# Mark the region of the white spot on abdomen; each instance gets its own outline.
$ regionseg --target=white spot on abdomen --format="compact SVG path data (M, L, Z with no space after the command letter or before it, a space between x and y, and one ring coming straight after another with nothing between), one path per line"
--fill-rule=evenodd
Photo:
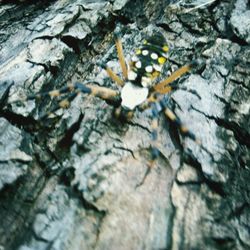
M153 67L150 65L148 66L146 66L145 69L146 72L151 73L153 71Z
M141 65L141 61L138 61L135 63L135 67L139 69L140 67L141 69L142 63Z
M154 60L158 59L158 55L156 53L152 53L151 56L152 59Z
M152 80L148 77L142 77L141 82L141 83L143 87L148 87L146 88L150 87L151 83L152 85Z
M136 79L137 75L134 71L129 71L128 74L128 80L132 81Z

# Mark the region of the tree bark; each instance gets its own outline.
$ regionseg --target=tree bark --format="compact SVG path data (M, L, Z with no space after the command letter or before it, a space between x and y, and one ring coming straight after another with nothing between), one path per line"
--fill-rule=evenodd
M206 6L191 10L188 1L119 0L107 1L90 0L59 1L1 1L0 10L0 228L0 249L147 249L249 249L250 245L250 153L250 97L250 14L248 0L215 1ZM159 32L164 35L170 47L168 64L164 69L162 80L177 68L198 59L199 66L177 81L184 90L177 90L170 93L172 109L184 123L203 142L201 146L181 136L175 126L165 119L163 115L159 117L159 144L160 156L155 165L148 173L147 165L150 159L151 127L150 113L136 111L132 121L124 123L113 117L113 107L101 99L85 95L79 95L73 100L69 109L57 111L54 116L44 120L43 115L53 109L58 101L47 97L36 100L21 101L25 96L62 87L69 83L91 81L115 90L120 89L97 64L104 62L113 68L115 72L120 72L114 42L114 30L121 26L122 41L127 62L132 52L142 43L144 37Z

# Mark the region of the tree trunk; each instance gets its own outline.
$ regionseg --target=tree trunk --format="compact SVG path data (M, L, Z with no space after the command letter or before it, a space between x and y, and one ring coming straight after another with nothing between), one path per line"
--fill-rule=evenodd
M250 243L250 150L250 97L250 13L248 0L213 1L208 5L195 9L185 3L193 1L135 0L91 1L87 0L59 1L2 1L0 8L0 216L0 249L59 249L250 249ZM120 122L113 116L113 107L104 101L93 96L79 95L73 100L69 109L58 111L48 118L41 118L59 102L48 97L34 100L15 102L29 95L63 87L68 83L94 81L100 85L115 89L120 89L97 64L101 62L107 63L116 72L120 71L114 44L114 31L119 26L121 30L124 53L128 62L132 52L142 43L144 37L159 32L164 35L169 45L169 63L162 74L162 79L177 68L198 59L199 66L178 80L179 90L171 92L171 107L188 128L201 140L202 146L181 136L175 126L165 119L164 114L159 117L159 145L160 155L154 167L148 171L147 165L150 160L151 128L151 118L149 113L136 111L132 121Z

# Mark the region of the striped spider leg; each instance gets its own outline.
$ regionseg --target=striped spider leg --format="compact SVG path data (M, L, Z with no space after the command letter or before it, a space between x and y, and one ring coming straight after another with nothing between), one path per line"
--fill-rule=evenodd
M148 163L148 167L141 182L136 186L139 186L143 184L154 165L160 154L159 148L158 133L158 127L159 125L158 120L160 113L164 113L165 117L177 127L183 136L191 139L207 152L207 151L203 146L200 141L193 132L188 129L174 113L170 108L170 96L161 94L154 92L148 99L144 104L139 107L142 110L149 109L151 113L152 118L151 125L151 158ZM171 87L168 85L168 92L170 91Z
M110 104L116 107L120 105L121 101L120 92L119 90L115 90L105 87L98 86L98 84L95 80L90 82L77 82L72 84L68 84L68 85L59 89L55 89L51 91L38 93L24 97L24 98L9 102L9 104L19 102L24 102L30 100L37 99L41 99L47 96L54 98L62 98L58 102L53 109L41 116L40 119L44 119L48 117L53 113L59 109L65 109L69 107L73 99L79 94L83 94L92 95L100 98L106 101ZM124 58L122 44L120 38L117 36L115 41L119 60L121 68L122 68L123 76L126 81L127 78L127 68L126 63ZM115 74L113 70L107 66L100 64L106 71L109 77L120 87L124 86L124 81L116 74Z
M158 117L161 112L164 113L165 117L177 127L182 135L189 138L199 145L202 146L200 140L196 137L194 133L188 129L186 125L184 125L178 116L173 112L169 106L170 106L170 98L171 97L167 96L157 95L156 100L150 103L151 110L153 119L152 120L152 142L153 140L152 147L152 160L150 166L153 166L155 161L159 155L159 151L157 145L157 134L158 120L157 122Z
M161 112L163 112L169 120L173 122L180 130L183 135L189 137L198 143L199 142L193 133L189 131L175 114L171 110L168 103L167 105L163 102L163 96L175 89L186 89L177 85L174 81L181 76L188 72L197 65L197 61L194 61L180 68L174 72L166 79L158 83L154 84L154 80L160 75L163 66L167 60L168 47L165 40L162 35L158 34L154 36L150 37L144 41L143 45L138 49L136 51L134 56L132 56L128 71L128 81L122 89L122 100L121 107L129 110L133 110L138 107L139 110L150 109L152 117L152 126L151 159L148 166L152 167L159 155L158 145L158 117ZM143 101L139 103L138 99L142 96ZM135 105L135 98L138 101ZM132 96L132 101L128 98ZM132 94L136 95L134 98Z
M51 97L52 98L61 97L61 98L54 108L47 113L43 114L40 118L40 119L44 119L48 117L53 113L59 109L65 109L69 107L71 102L77 95L82 94L86 94L95 96L100 98L114 105L119 105L120 101L119 92L105 87L101 87L93 84L95 82L87 82L85 83L77 82L73 84L68 84L68 85L59 89L56 89L51 91L39 93L33 95L29 95L24 98L21 100L17 100L11 103L19 102L22 101L22 102L35 99L41 99L47 96Z

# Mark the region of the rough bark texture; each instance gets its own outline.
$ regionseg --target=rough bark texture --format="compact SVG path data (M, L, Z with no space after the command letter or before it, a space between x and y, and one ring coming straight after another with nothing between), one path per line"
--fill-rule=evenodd
M3 0L0 7L0 192L0 249L74 249L250 249L250 156L249 152L250 140L250 98L250 17L249 0L216 1L205 8L185 13L185 9L173 2L161 0L121 1L58 0L54 1L23 1L18 4ZM113 32L118 25L122 26L123 41L126 58L141 43L144 35L159 31L165 36L170 46L169 64L164 71L163 78L171 71L196 58L203 62L200 67L179 80L179 85L197 92L178 90L171 94L173 110L201 140L206 151L188 139L182 139L174 126L160 117L160 159L142 184L150 156L150 114L137 112L131 122L124 124L116 120L112 114L113 108L100 99L83 95L77 97L68 110L58 112L54 118L44 120L40 117L52 108L56 102L45 97L41 100L10 104L15 100L27 95L62 87L67 83L94 79L103 85L114 89L118 88L96 64L102 60L115 69L119 70L114 43Z

